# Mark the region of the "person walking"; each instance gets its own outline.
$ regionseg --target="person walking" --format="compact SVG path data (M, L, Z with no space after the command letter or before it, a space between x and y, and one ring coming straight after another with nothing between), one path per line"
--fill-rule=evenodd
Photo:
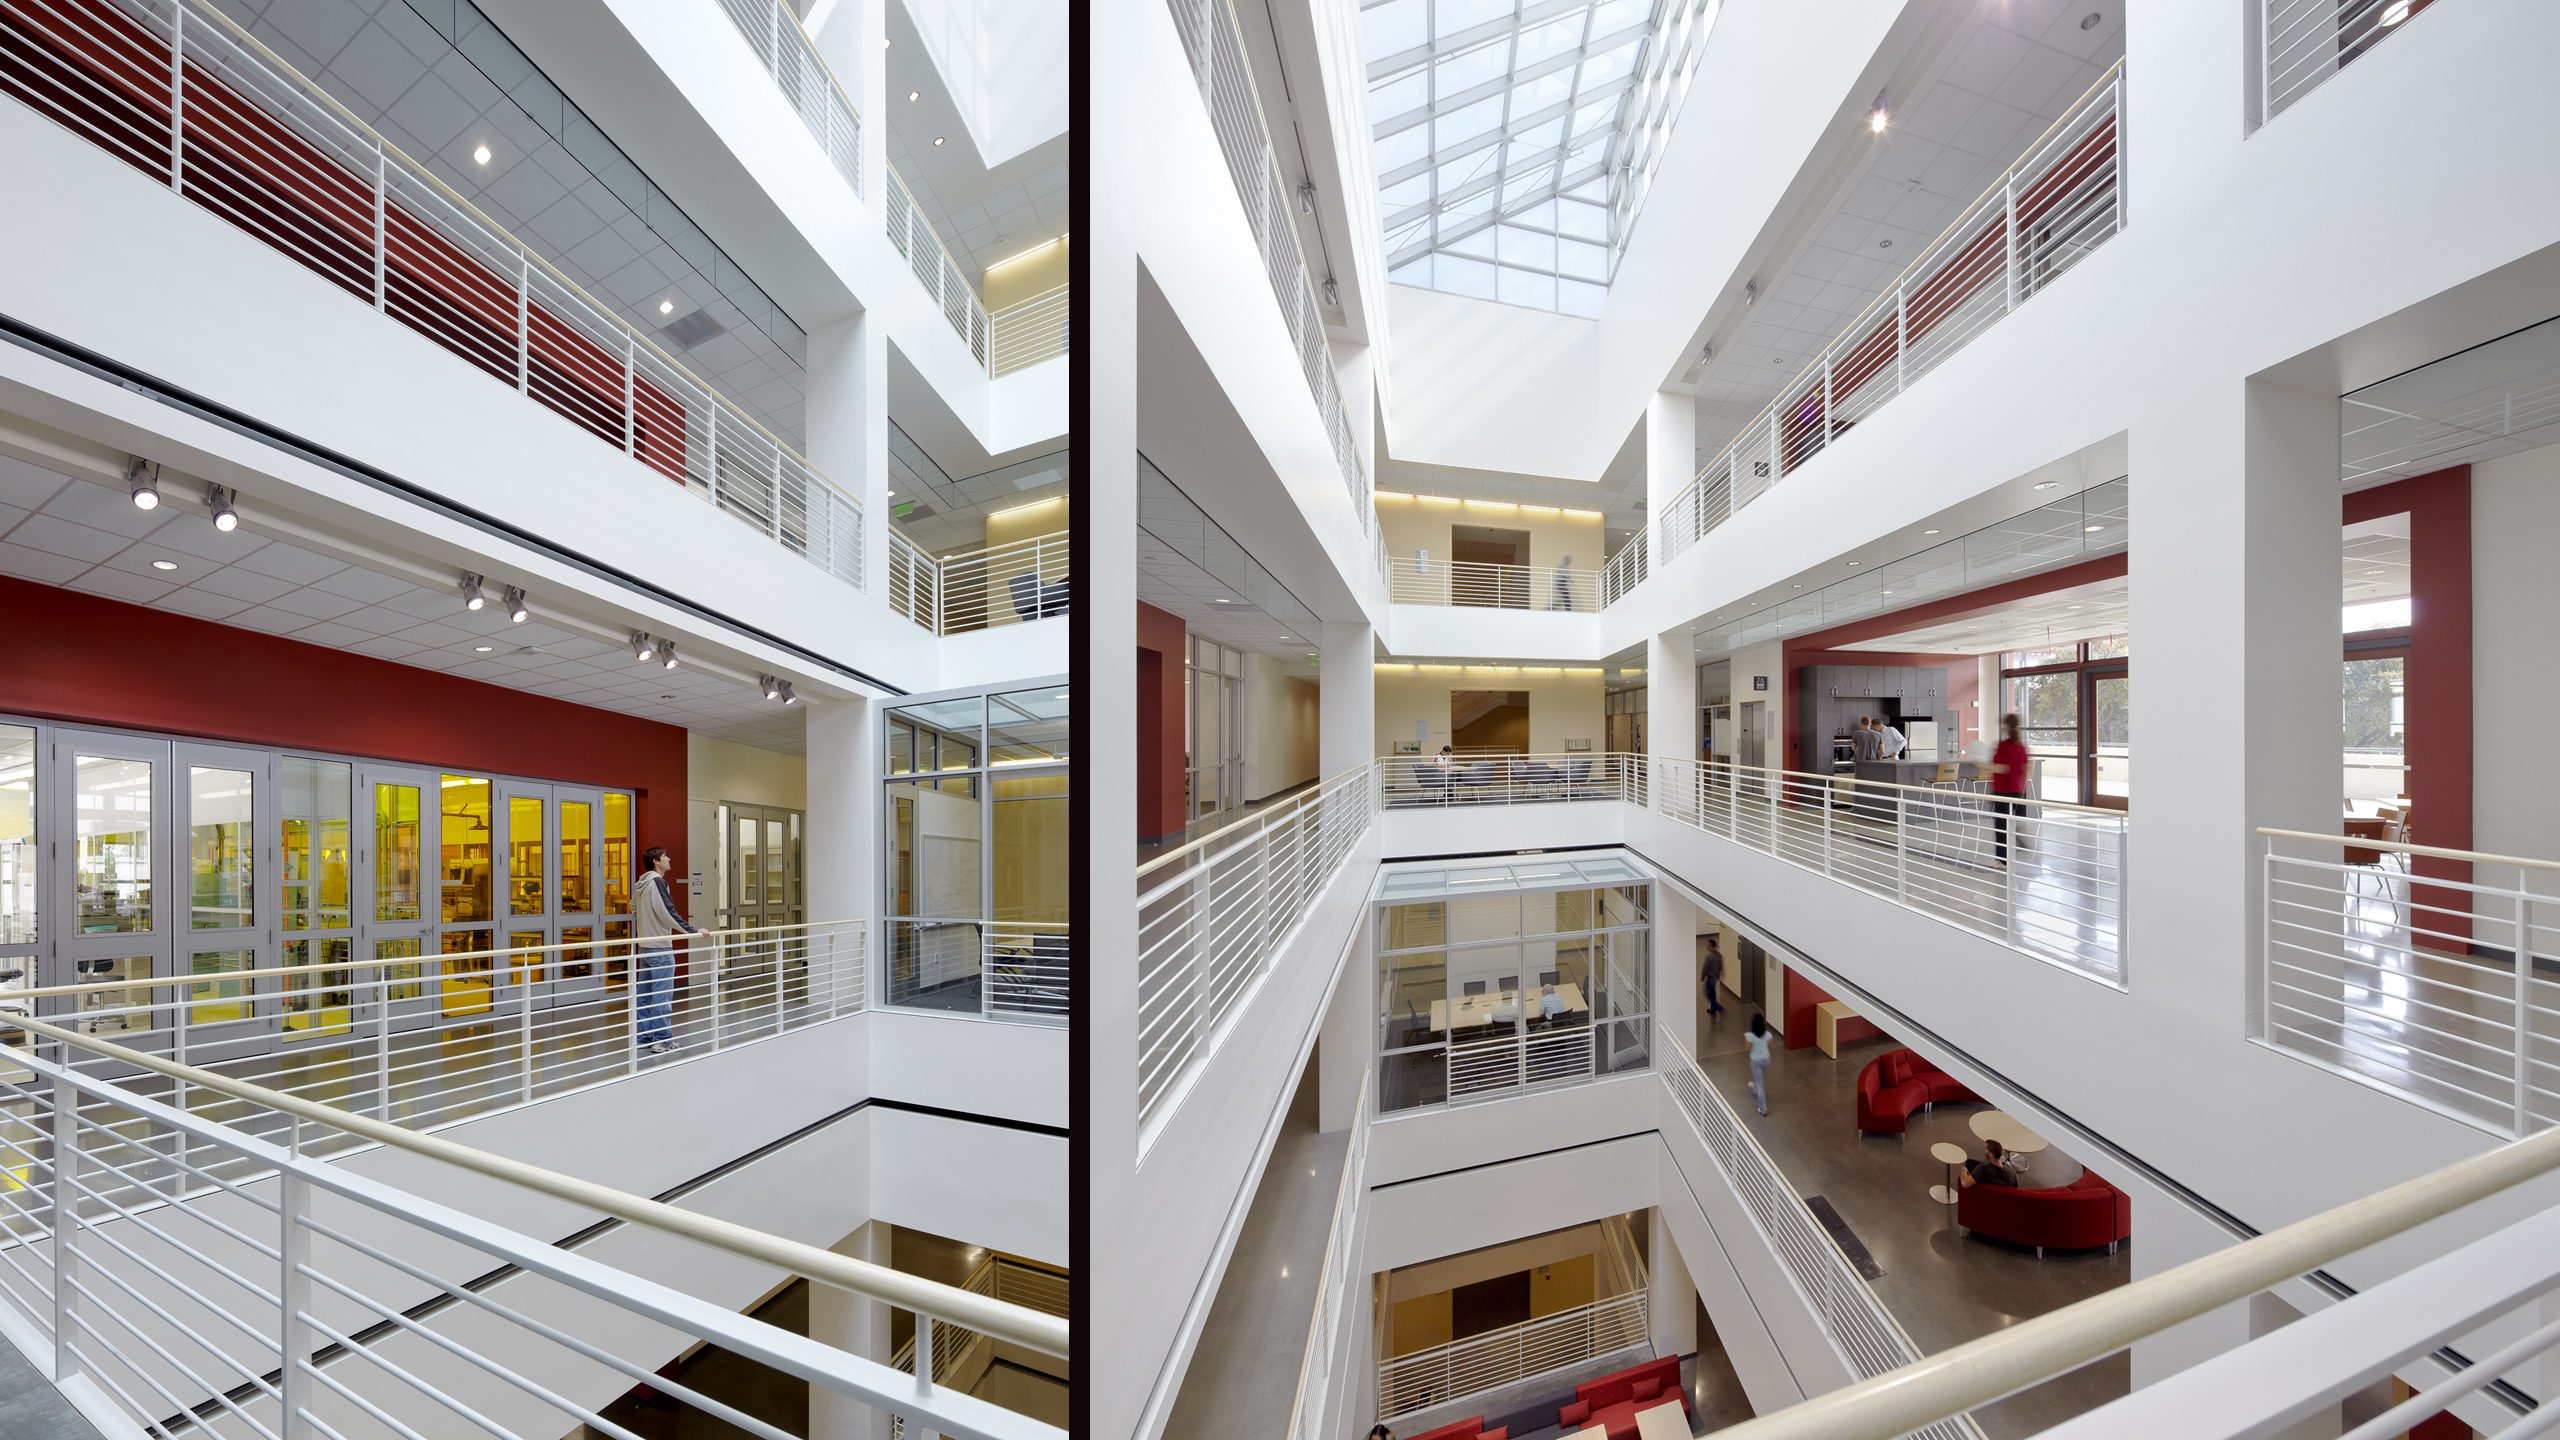
M2002 737L1994 751L1990 767L1992 777L1989 786L1995 836L1995 865L2007 869L2009 815L2024 817L2029 764L2029 755L2020 738L2021 718L2015 712L2004 716L2001 723Z
M1703 937L1705 948L1700 959L1701 982L1710 1018L1725 1012L1720 999L1720 989L1725 967L1725 959L1719 947L1719 937L1713 933Z
M1749 1045L1753 1092L1759 1113L1764 1116L1768 1113L1765 1077L1766 1068L1769 1060L1771 1032L1763 1015L1754 1014L1746 1037Z
M667 1053L677 1049L671 1029L673 952L670 940L677 934L700 935L709 933L675 913L668 874L672 869L672 858L663 847L652 846L645 852L634 899L638 933L638 1043L651 1053Z

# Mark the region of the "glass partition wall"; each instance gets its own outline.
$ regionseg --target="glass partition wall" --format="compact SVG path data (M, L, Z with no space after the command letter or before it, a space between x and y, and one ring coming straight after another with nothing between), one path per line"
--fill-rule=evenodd
M891 1006L1041 1023L1065 1023L1068 991L1069 691L1065 677L1022 688L918 699L887 712L882 911L888 931L881 992Z
M531 984L537 1006L626 984L630 887L637 854L634 795L498 776L445 773L338 757L62 726L0 723L0 1012L72 1018L91 1032L200 1063L275 1050L284 1069L332 1066L354 1045L408 1029L456 1040L495 1010L497 984ZM35 986L188 977L183 1041L168 1006L144 1015L106 1013L150 997L145 987L12 1002L8 994ZM504 969L483 958L435 975L425 957L591 940L622 943L525 958ZM357 995L376 967L395 982L381 1006ZM306 964L330 967L303 976L251 977L245 972Z
M1650 877L1620 858L1606 856L1472 867L1391 870L1382 877L1375 902L1380 985L1380 1111L1385 1112L1486 1100L1650 1066Z

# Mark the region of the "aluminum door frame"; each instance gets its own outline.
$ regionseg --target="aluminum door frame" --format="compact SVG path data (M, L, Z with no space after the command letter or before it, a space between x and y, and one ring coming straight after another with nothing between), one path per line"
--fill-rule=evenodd
M148 978L165 979L172 974L175 926L168 898L177 888L166 883L178 870L170 783L175 771L172 741L90 728L58 727L47 738L52 761L53 863L50 881L54 936L36 975L42 985L86 983L99 977L90 967L118 960L143 960ZM81 925L78 901L78 761L84 755L150 765L148 868L152 927L146 931L89 932ZM87 996L56 996L39 1001L38 1016L133 1049L164 1054L172 1044L172 1031L146 1017L141 1028L125 1023L96 1031L76 1018L94 1002ZM58 852L62 838L74 843L71 857ZM105 1074L136 1073L128 1067L111 1066Z
M357 1019L398 1031L422 1029L436 1024L438 982L428 976L434 956L429 947L440 929L441 873L441 770L359 761L356 774L357 870L361 878L357 933L353 967L365 982L393 980L391 968L414 964L414 983L400 988L379 985L368 990L369 1000L357 1006ZM381 915L378 791L384 785L412 787L418 791L418 856L415 880L418 914L414 919L383 919ZM415 941L419 952L415 960L381 958L382 944Z
M171 974L190 974L196 953L246 950L249 970L269 968L280 962L276 928L280 923L281 794L273 751L203 741L177 740L172 743L171 784L182 778L191 782L182 790L173 787L171 798L171 843L180 867L175 873L188 887L180 897L183 915L171 917ZM191 850L193 769L199 768L246 772L253 779L249 831L251 912L242 925L195 930L193 922ZM206 1008L221 1001L194 1002L190 988L184 1053L175 1057L190 1063L205 1064L274 1050L282 1019L281 976L251 982L245 995L250 1013L238 1021L200 1022ZM182 953L188 964L175 963Z
M573 952L555 952L539 995L543 1008L562 1008L592 1002L613 991L605 929L614 916L606 904L610 881L604 866L604 788L556 784L548 786L553 802L548 816L556 837L550 844L554 891L549 909L556 943L566 943L566 932L573 928L588 928L591 943L573 959ZM588 806L587 909L575 911L565 908L565 808L572 803Z

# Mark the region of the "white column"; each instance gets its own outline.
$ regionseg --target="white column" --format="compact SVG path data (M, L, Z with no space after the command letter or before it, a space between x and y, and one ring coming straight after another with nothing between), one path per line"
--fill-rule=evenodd
M889 1305L835 1287L812 1282L809 1300L809 1334L813 1340L852 1354L885 1363L891 1358L888 1340L891 1331ZM890 1416L814 1384L810 1388L810 1440L888 1440ZM837 1254L884 1265L890 1262L888 1222L872 1221L829 1248Z
M1317 1057L1319 1082L1319 1130L1339 1131L1354 1124L1362 1081L1374 1061L1378 1034L1377 1012L1380 990L1373 926L1365 924L1346 956L1320 1031Z
M1649 536L1654 564L1664 559L1658 520L1694 477L1696 470L1695 443L1695 395L1690 392L1665 390L1650 396L1646 412L1646 523L1653 533Z
M1360 462L1374 489L1376 481L1375 443L1377 434L1375 397L1377 373L1372 346L1334 341L1328 344L1345 405L1345 412Z
M1321 658L1319 669L1320 705L1319 773L1327 780L1375 757L1380 752L1375 723L1374 680L1374 630L1367 622L1323 622Z
M1701 928L1698 911L1685 897L1667 885L1655 885L1652 892L1653 936L1653 1012L1658 1026L1676 1038L1693 1056L1697 1047L1697 1013L1700 995L1696 937ZM1665 1056L1657 1055L1657 1065L1670 1063Z
M807 840L804 860L809 920L870 919L868 969L875 978L880 972L879 958L888 938L877 922L881 894L876 871L880 765L877 759L876 700L804 699L807 755ZM876 983L866 987L874 1004L880 1000Z
M1647 644L1647 703L1646 752L1654 757L1694 760L1699 758L1695 639L1686 627L1651 636Z
M1648 1257L1648 1291L1649 1329L1656 1356L1684 1355L1696 1348L1696 1324L1697 1292L1671 1231L1658 1207L1647 1212L1649 1226Z
M886 381L888 369L885 332L864 312L811 330L807 344L805 455L817 470L860 501L864 511L864 570L868 603L885 614L887 583L885 565L888 518Z

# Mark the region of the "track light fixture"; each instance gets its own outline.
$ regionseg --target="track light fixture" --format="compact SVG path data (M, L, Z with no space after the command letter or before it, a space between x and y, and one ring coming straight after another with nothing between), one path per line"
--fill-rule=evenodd
M1715 352L1712 343L1702 345L1700 360L1702 365L1712 362Z
M206 488L206 501L214 527L225 534L235 530L240 521L235 507L236 491L219 485L209 483Z
M630 637L630 645L635 658L641 661L647 661L655 658L655 644L645 632L633 631Z
M675 644L670 641L660 643L659 654L663 668L671 670L679 666Z
M1334 278L1329 276L1323 283L1323 297L1326 304L1338 308L1340 304L1338 283Z
M528 617L524 592L517 587L511 585L504 588L505 604L511 623L524 623Z
M1315 214L1316 188L1311 180L1302 184L1296 191L1299 212L1303 214Z
M137 509L148 511L158 508L160 502L159 485L160 477L158 465L136 456L128 459L125 476L132 502Z
M467 573L461 576L458 589L464 598L466 610L479 611L485 607L486 601L481 589L482 579L481 575Z
M781 682L771 675L760 676L761 689L763 698L773 700L780 698L781 692Z
M796 703L796 695L788 681L778 682L779 696L783 704L788 705Z
M1744 289L1743 296L1746 307L1755 305L1758 294L1758 287L1756 281L1747 281Z

